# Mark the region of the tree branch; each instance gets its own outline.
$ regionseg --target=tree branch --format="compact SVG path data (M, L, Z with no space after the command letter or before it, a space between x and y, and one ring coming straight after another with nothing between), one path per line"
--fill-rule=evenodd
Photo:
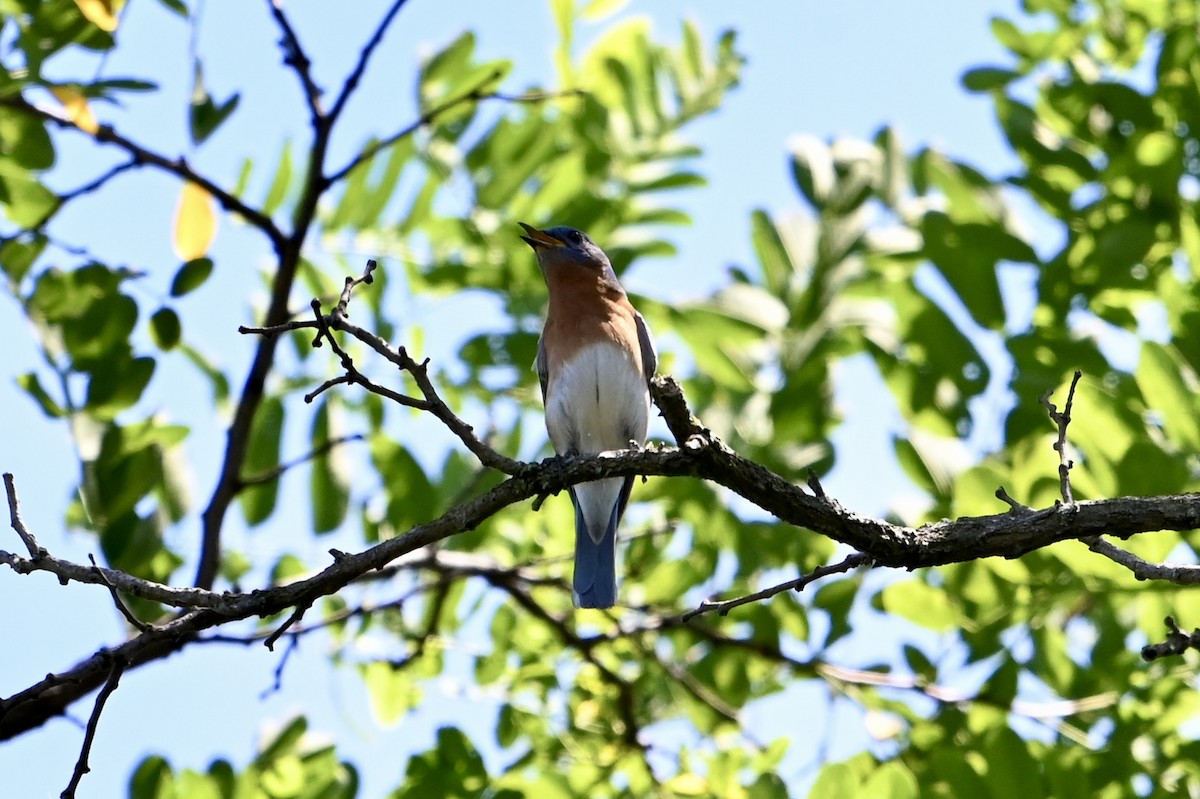
M303 48L295 31L283 8L282 0L268 0L269 9L281 32L280 44L283 51L283 63L295 73L299 81L309 108L312 128L316 132L323 124L324 114L320 106L321 90L316 84L312 76L311 67L312 63Z
M826 576L849 571L861 565L870 564L870 558L862 553L854 553L837 563L818 567L811 572L794 579L751 594L723 601L704 600L698 607L684 614L682 618L685 622L705 613L714 612L725 617L732 609L742 605L763 600L789 590L801 591L807 585Z
M108 699L116 689L125 667L124 661L120 657L110 656L111 664L106 682L97 696L93 710L85 729L85 734L80 753L68 786L60 795L61 799L74 799L77 788L83 776L90 771L88 761L101 714Z
M1169 631L1167 639L1161 643L1144 646L1141 651L1141 656L1148 662L1164 657L1181 655L1189 649L1200 649L1200 628L1194 629L1192 633L1185 633L1177 625L1173 617L1167 616L1164 621Z
M15 488L14 476L10 473L4 473L2 477L6 493L10 516L10 524L21 540L33 561L38 561L48 556L47 550L39 545L35 537L27 529L21 516L19 500Z
M240 200L208 178L198 173L181 157L172 159L152 151L123 136L109 125L102 125L93 133L82 129L71 120L30 103L19 95L0 96L0 106L40 118L60 128L78 132L101 144L111 144L128 153L136 164L153 166L201 187L216 199L225 210L240 215L252 226L264 233L276 248L281 247L286 238L271 218Z
M357 167L398 142L412 135L418 130L430 124L444 114L464 104L479 103L495 99L513 103L534 103L582 94L581 90L567 90L559 92L533 92L523 95L510 95L495 91L484 91L483 87L495 81L498 75L492 73L476 87L459 96L448 100L423 112L415 121L385 138L366 146L343 166L325 179L328 186L342 180Z
M1181 585L1193 585L1200 584L1200 566L1189 564L1159 564L1151 563L1123 549L1100 537L1088 537L1081 540L1092 550L1129 569L1138 580L1160 580Z
M1077 385L1082 376L1082 370L1076 370L1073 375L1064 409L1060 413L1054 404L1049 401L1052 391L1048 389L1038 400L1045 407L1052 421L1057 425L1058 435L1052 448L1059 454L1060 462L1058 468L1061 494L1066 505L1070 506L1074 503L1069 474L1075 463L1067 455L1067 432L1071 419L1071 413Z
M363 75L374 52L381 43L387 30L407 0L393 0L392 4L388 9L360 53L355 66L345 81L328 115L328 122L330 126L338 119L345 107L350 97L356 89Z

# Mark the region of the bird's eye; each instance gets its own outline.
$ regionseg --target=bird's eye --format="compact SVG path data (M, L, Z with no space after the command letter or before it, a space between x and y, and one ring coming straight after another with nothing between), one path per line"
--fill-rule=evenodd
M568 235L570 242L575 245L581 245L584 239L583 234L576 230L572 230Z

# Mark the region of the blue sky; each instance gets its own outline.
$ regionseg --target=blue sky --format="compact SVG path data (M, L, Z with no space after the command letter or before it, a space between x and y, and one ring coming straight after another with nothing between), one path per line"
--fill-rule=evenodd
M622 13L649 13L659 34L675 41L681 17L696 19L709 39L727 25L739 30L739 48L749 59L741 86L718 115L699 122L689 134L706 151L700 169L711 182L682 201L696 224L669 232L679 256L642 262L625 277L632 291L669 301L698 296L732 264L750 265L749 212L757 206L782 214L800 209L786 166L786 142L793 135L870 137L883 122L895 125L908 148L928 143L998 175L1011 165L986 100L966 94L957 83L964 68L1004 60L987 27L989 15L1015 15L1015 3L878 2L695 2L632 2ZM163 753L176 765L202 769L218 754L244 764L264 726L306 712L314 731L339 740L342 754L361 768L365 797L375 797L399 781L407 752L426 746L439 723L472 723L479 699L468 686L446 681L430 690L441 695L397 728L379 730L369 718L358 676L327 669L322 640L307 639L287 669L283 690L262 701L279 657L256 647L203 646L126 675L105 712L81 796L122 796L131 769L145 754ZM152 2L133 3L120 31L123 47L105 66L106 75L154 75L164 92L131 100L126 111L97 111L161 153L182 154L225 186L233 184L243 154L251 153L258 166L250 195L261 196L285 135L303 137L306 119L294 78L282 67L265 3L207 3L197 43L211 91L220 99L240 89L242 108L203 149L189 152L185 111L190 78L187 26ZM359 97L352 103L334 150L345 158L370 134L385 134L412 119L414 70L419 54L431 52L468 27L477 33L484 57L509 57L517 63L509 89L551 82L554 30L547 2L452 4L411 0L378 54ZM9 694L121 637L124 631L105 591L85 586L61 587L45 574L22 578L0 569L0 640L13 643L0 659L0 696ZM28 526L58 555L84 561L95 541L62 532L62 513L76 467L64 428L46 420L12 382L0 384L0 470L15 472ZM170 250L171 219L179 184L163 176L139 174L84 202L62 220L61 235L115 261L151 271L153 286L166 287L176 264ZM839 467L826 486L845 503L862 512L879 513L908 488L886 456L897 421L867 370L850 365L840 375L838 399L848 424L839 436ZM264 242L224 219L215 248L224 273L207 286L203 315L185 316L185 327L204 322L204 348L239 375L251 352L235 326L252 319L255 297L229 263L255 270L266 262ZM316 65L317 83L336 90L382 10L382 3L330 4L307 0L287 7ZM21 797L57 796L69 778L83 732L71 721L59 720L0 748L0 774L22 774ZM0 300L0 341L5 342L6 375L39 366L23 317L12 300ZM197 505L206 500L221 452L220 430L198 423L189 443ZM62 190L95 175L101 167L76 137L61 136ZM859 718L844 712L830 756L843 758L865 743ZM748 715L765 737L789 732L790 721L759 707ZM165 366L159 380L181 380L204 397L208 390L181 366ZM163 407L185 423L202 417L203 407ZM64 61L62 78L93 74L94 66ZM250 545L270 551L279 544L279 530L256 537ZM195 550L196 524L178 532L180 548ZM78 720L90 713L90 699L72 709ZM577 36L577 47L586 46L594 27ZM435 306L427 315L445 314L455 306ZM19 546L12 534L0 548Z

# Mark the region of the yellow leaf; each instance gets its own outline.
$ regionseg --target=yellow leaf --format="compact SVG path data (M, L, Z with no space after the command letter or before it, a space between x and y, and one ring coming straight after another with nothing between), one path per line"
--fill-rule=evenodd
M189 261L205 256L215 236L216 228L216 218L214 200L206 190L190 181L183 186L175 217L173 243L175 253L180 260Z
M708 783L704 777L694 773L684 773L671 778L664 786L670 791L676 794L688 796L699 796L708 793Z
M116 30L118 23L118 15L124 0L75 0L78 7L83 16L99 28L110 33Z
M80 129L90 134L95 134L99 128L97 121L92 113L85 97L77 88L70 86L53 86L50 90L62 105L70 120Z

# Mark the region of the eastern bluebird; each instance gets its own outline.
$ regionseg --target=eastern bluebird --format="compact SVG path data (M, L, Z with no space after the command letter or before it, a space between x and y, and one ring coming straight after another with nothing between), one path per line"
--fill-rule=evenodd
M533 248L548 288L549 307L536 358L550 439L557 454L590 454L627 448L631 442L643 443L648 432L650 405L648 382L657 368L657 354L645 321L630 303L605 253L582 232L565 226L542 230L520 223L528 235L520 237ZM598 480L575 485L570 491L576 514L576 546L573 588L576 606L586 608L610 608L616 601L616 533L633 485L633 476Z

